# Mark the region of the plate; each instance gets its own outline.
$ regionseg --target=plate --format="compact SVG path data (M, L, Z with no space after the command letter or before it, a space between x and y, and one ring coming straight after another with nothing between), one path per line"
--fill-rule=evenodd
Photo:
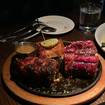
M97 28L95 32L95 39L97 43L101 48L104 52L105 51L105 47L102 48L101 46L103 45L100 43L105 42L105 23L104 23L99 26Z
M37 19L41 22L42 22L47 25L51 27L57 28L56 29L56 31L54 32L44 32L42 33L53 35L58 35L66 33L70 31L74 28L75 24L74 23L71 19L68 18L63 16L54 15L50 15L48 16L44 16ZM41 30L39 28L38 27L37 31Z
M30 102L43 105L62 105L77 104L81 104L85 102L89 101L95 98L104 91L105 87L105 75L104 77L105 72L105 68L104 63L105 65L105 62L102 58L100 61L102 65L102 71L101 76L100 78L94 86L88 90L80 94L68 97L56 97L58 98L52 97L48 97L42 96L35 94L33 94L25 90L18 86L15 82L10 79L11 75L10 77L10 70L11 58L13 57L14 53L12 54L8 57L4 63L3 68L2 76L3 80L6 85L14 94L23 99Z

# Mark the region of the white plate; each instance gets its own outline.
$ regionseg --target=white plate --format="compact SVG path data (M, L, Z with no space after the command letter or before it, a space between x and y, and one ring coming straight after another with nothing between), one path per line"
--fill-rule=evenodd
M105 42L105 23L104 23L99 26L97 28L95 32L95 39L98 45L101 47L102 44L100 43ZM102 50L105 51L105 47L103 47Z
M54 15L48 15L50 16L45 16L38 18L39 20L40 21L51 27L57 28L56 29L56 31L54 32L44 32L42 33L54 35L58 35L66 33L70 31L74 28L75 25L74 22L70 19L66 17L62 16ZM36 29L39 30L41 29Z

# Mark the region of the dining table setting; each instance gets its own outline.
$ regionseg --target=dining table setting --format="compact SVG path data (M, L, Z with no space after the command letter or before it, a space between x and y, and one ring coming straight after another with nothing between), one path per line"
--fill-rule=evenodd
M42 16L32 21L22 25L18 25L5 27L0 27L0 29L7 34L0 35L0 105L105 105L105 46L105 16L99 14L100 18L95 17L97 22L98 22L96 27L92 26L95 29L90 29L89 22L93 22L93 24L96 24L93 20L92 21L87 20L88 18L91 20L89 17L85 20L82 16L82 12L84 12L84 7L82 7L80 16L74 13L72 15L70 12L63 15L50 15ZM45 72L49 73L49 67L51 71L50 73L56 73L53 75L58 77L48 77L48 82L46 79L47 75L46 73L44 78L44 70L46 70ZM61 71L65 74L63 78L60 73L56 74L57 73L53 71L58 68L58 64ZM81 74L86 68L86 74L82 77L78 79L74 79L76 75L82 76ZM74 70L73 75L77 73L74 77L72 76L67 76L72 74L72 70ZM24 74L22 70L29 70L24 72L29 74ZM72 65L69 60L74 61ZM28 69L24 67L29 64ZM36 72L32 73L35 68ZM46 81L43 82L42 78L46 80ZM78 71L75 71L76 67ZM34 80L30 80L31 77ZM86 20L88 21L85 25ZM78 63L76 66L75 62ZM45 67L42 65L46 64ZM51 80L53 83L50 84ZM47 56L47 51L49 52ZM76 58L78 54L78 59ZM32 63L34 59L34 64ZM29 71L32 69L31 73ZM69 74L69 69L71 71ZM78 81L80 83L78 86ZM35 73L36 79L34 76ZM87 23L88 25L85 27ZM49 56L53 56L52 58ZM79 57L83 56L83 58ZM37 60L35 63L35 59ZM76 61L72 60L76 59ZM79 69L80 72L78 74ZM80 69L83 68L81 71Z

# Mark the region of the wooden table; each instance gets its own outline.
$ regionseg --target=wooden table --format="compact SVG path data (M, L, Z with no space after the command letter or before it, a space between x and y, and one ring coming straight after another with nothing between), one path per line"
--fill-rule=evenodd
M13 44L9 42L10 43L0 43L0 105L30 105L30 103L29 103L25 101L24 101L13 94L7 89L3 83L1 76L2 68L3 63L4 63L6 58L7 58L10 53L14 51L14 46ZM78 24L75 22L77 22L76 19L78 18L69 17L73 19L76 24L75 28L72 31L62 35L55 36L45 35L46 40L48 38L55 37L63 39L72 41L73 40L83 40L90 39L94 41L98 50L99 54L101 54L105 59L105 53L100 49L95 41L94 37L94 33L89 35L85 35L81 32L80 31L79 29L78 31ZM98 105L100 103L105 102L105 91L97 97L95 99L88 103L88 104L93 105ZM30 40L36 41L43 40L41 35L39 35L34 38ZM4 30L6 30L5 27Z

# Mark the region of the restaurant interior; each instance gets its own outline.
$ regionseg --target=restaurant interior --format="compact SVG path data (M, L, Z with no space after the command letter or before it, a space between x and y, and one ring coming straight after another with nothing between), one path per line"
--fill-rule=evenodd
M93 4L96 3L101 6L101 14L100 19L98 25L105 23L105 0L0 0L0 105L105 105L105 48L104 51L102 47L99 43L96 35L96 31L97 27L94 31L90 32L88 31L85 33L79 29L80 7L81 4L84 3L92 2ZM15 51L17 46L16 47L17 42L25 41L32 42L39 42L46 39L50 39L51 38L61 39L65 41L63 42L69 41L70 45L72 43L71 41L86 40L91 40L95 43L96 53L99 53L98 58L99 56L99 61L100 67L98 67L100 71L98 73L95 79L92 84L84 89L86 90L79 93L76 93L72 95L68 95L68 94L63 96L47 94L48 95L41 93L42 94L36 92L35 94L26 90L20 88L18 85L14 84L10 77L11 73L9 70L11 62L11 57L13 52L14 52L18 53ZM70 19L70 25L71 26L66 32L65 30L58 31L58 33L54 34L52 32L48 34L42 30L43 28L39 31L35 29L36 27L32 24L36 24L33 22L37 22L37 19L44 16L60 16L65 18ZM48 51L50 45L46 47L46 44L45 46ZM64 23L65 29L66 25L68 23ZM89 53L90 50L88 51L84 53ZM94 62L97 63L95 61L92 61L92 65ZM105 42L103 46L105 47ZM38 31L38 34L35 33ZM91 67L89 66L89 68L93 68ZM47 27L49 26L48 24ZM29 32L28 34L26 33ZM98 38L100 37L99 35Z

